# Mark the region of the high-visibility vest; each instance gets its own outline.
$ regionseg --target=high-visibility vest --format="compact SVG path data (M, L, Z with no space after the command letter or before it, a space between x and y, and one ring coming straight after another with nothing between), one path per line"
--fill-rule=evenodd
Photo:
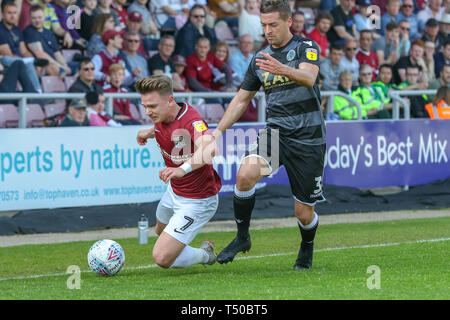
M425 108L429 115L431 119L450 119L450 108L443 99L436 105L436 106L431 103L427 104Z
M340 118L344 119L345 120L357 120L358 118L358 111L357 106L352 103L343 97L339 96L335 96L334 99L334 112L338 114ZM364 119L367 115L366 111L362 110L362 116Z
M353 91L351 96L357 101L359 102L363 110L366 112L370 110L375 108L377 109L381 109L382 105L381 101L377 100L375 97L375 93L374 93L372 88L368 88L361 86L354 91Z

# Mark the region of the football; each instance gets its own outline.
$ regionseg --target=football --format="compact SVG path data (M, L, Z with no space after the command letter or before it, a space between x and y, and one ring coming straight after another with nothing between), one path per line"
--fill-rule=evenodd
M105 240L100 240L93 244L89 251L87 256L90 269L96 273L102 276L112 276L118 273L122 268L124 264L125 260L125 254L123 248L116 242L112 240L104 239Z

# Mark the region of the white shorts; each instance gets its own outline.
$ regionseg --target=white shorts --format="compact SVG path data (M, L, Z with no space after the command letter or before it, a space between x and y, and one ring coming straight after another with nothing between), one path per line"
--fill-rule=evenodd
M156 219L162 223L167 225L163 231L167 233L181 242L187 245L194 239L200 230L214 215L218 206L218 196L217 194L208 198L198 199L187 198L176 195L173 191L169 182L168 187L158 205L156 212Z

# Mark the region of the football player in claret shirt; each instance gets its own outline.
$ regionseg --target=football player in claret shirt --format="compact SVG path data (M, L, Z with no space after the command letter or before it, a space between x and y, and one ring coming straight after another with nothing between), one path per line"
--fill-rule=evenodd
M172 80L163 74L142 78L136 82L135 88L141 95L141 101L147 114L155 124L153 128L140 130L137 135L137 143L144 146L149 138L155 138L164 160L166 167L159 172L159 178L168 184L167 190L160 200L156 212L156 222L155 231L159 236L153 248L153 256L157 265L164 268L185 268L195 264L212 264L216 262L216 256L214 252L214 243L207 240L203 242L199 249L188 246L203 226L212 218L218 208L218 193L222 186L220 177L212 167L212 157L203 157L204 152L211 144L212 136L206 123L191 105L184 103L178 103L174 100L173 93ZM212 151L207 154L215 155Z

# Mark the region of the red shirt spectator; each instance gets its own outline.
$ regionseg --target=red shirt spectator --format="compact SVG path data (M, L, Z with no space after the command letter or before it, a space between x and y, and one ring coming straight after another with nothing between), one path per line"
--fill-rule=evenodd
M195 78L205 87L211 90L213 82L213 72L212 67L221 68L224 62L219 59L212 53L208 53L205 60L201 60L197 53L194 53L187 57L186 64L187 62L187 67L185 72L187 78Z
M320 49L320 56L324 58L326 57L326 53L328 49L328 40L326 36L326 34L321 34L319 30L316 28L314 28L311 32L307 34L307 37L311 39L317 43L319 45Z
M358 49L356 56L356 58L359 62L360 66L364 64L370 65L373 68L374 72L373 77L373 81L377 80L376 79L376 73L378 70L378 66L379 62L378 61L378 57L375 52L372 51L368 52Z
M115 10L117 12L119 21L122 28L125 28L127 24L127 20L128 16L127 9L123 6L125 5L127 1L125 0L113 0L113 2L111 4L111 9Z

